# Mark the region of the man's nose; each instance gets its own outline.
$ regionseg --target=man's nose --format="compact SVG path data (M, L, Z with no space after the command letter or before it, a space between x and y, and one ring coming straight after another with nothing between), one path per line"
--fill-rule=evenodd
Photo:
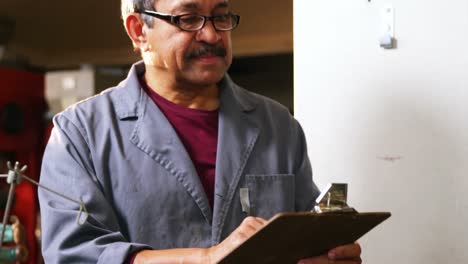
M197 41L202 41L208 43L213 44L217 43L220 39L221 38L219 32L215 29L212 21L206 21L204 27L200 29L197 33L196 37Z

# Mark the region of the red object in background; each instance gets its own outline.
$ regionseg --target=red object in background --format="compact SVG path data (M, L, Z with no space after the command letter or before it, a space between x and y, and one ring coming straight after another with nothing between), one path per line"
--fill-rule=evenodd
M44 117L47 109L44 94L44 73L35 73L19 69L5 68L0 68L0 153L6 153L14 156L21 164L29 166L25 174L33 179L38 180L40 172L40 167L44 145L44 136L45 124ZM36 224L36 217L38 213L37 187L25 181L16 187L15 196L15 201L12 209L11 214L16 215L25 228L27 239L27 247L29 251L29 259L27 263L32 264L38 262L39 249L37 243L35 234Z

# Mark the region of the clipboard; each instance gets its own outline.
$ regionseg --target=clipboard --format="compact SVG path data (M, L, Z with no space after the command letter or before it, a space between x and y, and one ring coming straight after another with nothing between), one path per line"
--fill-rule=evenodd
M352 213L325 213L306 212L302 213L281 213L276 215L261 229L251 237L221 260L220 264L242 263L269 264L296 264L298 260L310 257L319 256L325 254L331 249L341 245L353 243L376 226L391 216L390 212Z

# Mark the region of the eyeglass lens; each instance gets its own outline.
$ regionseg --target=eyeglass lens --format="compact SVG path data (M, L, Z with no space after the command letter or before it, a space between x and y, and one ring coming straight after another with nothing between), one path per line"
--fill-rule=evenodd
M205 17L196 15L185 15L180 17L178 23L181 28L185 30L196 30L201 29L205 20ZM213 23L215 28L219 30L229 30L234 28L237 24L236 17L231 14L226 15L218 16L213 17Z

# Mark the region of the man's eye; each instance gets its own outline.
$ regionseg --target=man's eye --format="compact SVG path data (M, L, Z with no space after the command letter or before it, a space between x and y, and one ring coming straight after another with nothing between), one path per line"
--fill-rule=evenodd
M230 15L228 14L224 14L226 15L220 15L216 16L216 19L219 21L225 21L230 19Z
M193 15L189 15L187 16L183 16L180 18L180 22L186 24L196 24L198 23L203 19L199 16Z

